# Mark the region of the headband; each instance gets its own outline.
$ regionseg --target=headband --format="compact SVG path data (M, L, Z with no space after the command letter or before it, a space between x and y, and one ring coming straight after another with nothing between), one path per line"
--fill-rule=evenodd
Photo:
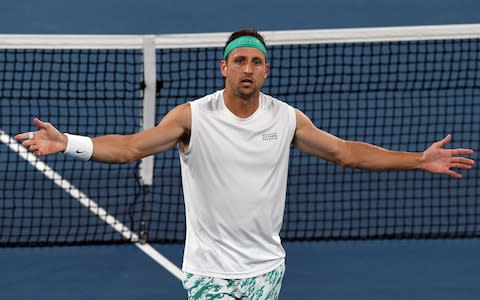
M235 49L236 48L245 47L256 48L263 52L266 58L267 56L267 51L263 43L257 38L253 36L242 36L236 39L235 39L229 43L228 44L225 49L224 54L224 59L226 59L229 53Z

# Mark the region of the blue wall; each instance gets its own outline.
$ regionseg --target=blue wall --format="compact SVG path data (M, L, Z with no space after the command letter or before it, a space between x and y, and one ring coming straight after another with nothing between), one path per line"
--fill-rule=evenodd
M480 1L476 0L318 0L290 0L262 1L254 0L232 1L205 0L201 1L191 0L83 0L79 1L59 0L8 0L1 3L0 10L0 33L17 34L139 34L213 32L231 31L244 27L255 27L261 30L276 30L358 27L396 26L471 23L480 23Z

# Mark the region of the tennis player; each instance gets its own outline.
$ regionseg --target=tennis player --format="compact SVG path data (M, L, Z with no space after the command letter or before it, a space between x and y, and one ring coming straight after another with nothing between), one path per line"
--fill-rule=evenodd
M204 97L173 108L155 128L129 135L107 135L93 138L62 133L53 126L36 118L33 122L39 131L18 134L15 139L23 140L22 145L38 156L62 152L81 159L110 163L125 163L163 152L176 146L180 154L186 216L186 240L183 264L185 275L183 284L188 293L188 299L278 299L285 268L285 254L279 235L281 228L285 202L290 144L303 152L343 166L371 170L421 170L449 175L457 179L463 176L453 169L471 169L475 161L464 156L474 153L471 149L445 149L451 138L450 134L422 152L398 152L361 142L344 140L317 128L305 114L283 102L260 91L269 72L268 54L264 40L257 31L249 29L234 32L226 43L219 70L225 79L225 88Z

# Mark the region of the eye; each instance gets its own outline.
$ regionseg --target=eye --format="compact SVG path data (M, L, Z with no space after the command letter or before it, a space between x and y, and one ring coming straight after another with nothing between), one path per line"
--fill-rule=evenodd
M257 58L253 60L253 63L258 66L263 64L262 60L258 58Z
M234 63L240 64L244 62L244 58L242 57L235 57L234 59Z

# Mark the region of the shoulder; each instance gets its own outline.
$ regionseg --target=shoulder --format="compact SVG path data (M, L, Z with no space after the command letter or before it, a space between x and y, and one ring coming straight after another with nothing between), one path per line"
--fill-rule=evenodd
M262 103L263 101L262 106L267 109L283 109L294 110L294 108L286 102L267 94L261 93L260 92L260 96Z
M296 109L292 106L285 102L269 95L261 93L262 109L281 121L283 123L289 128L292 134L292 139L297 126L297 122Z
M218 107L219 100L222 96L222 91L217 91L217 92L210 94L192 101L188 102L178 105L172 109L169 113L175 120L181 124L183 128L189 129L191 128L192 120L192 115L198 115L199 111L210 110L214 110L215 107Z
M171 124L189 130L191 127L191 107L190 103L183 103L172 108L164 118L161 123Z
M192 105L199 106L213 107L218 106L221 100L223 100L223 90L220 90L213 93L209 94L197 99L190 102Z
M304 113L300 110L299 109L295 109L296 124L297 130L300 129L307 127L314 127L314 125L310 118Z
M191 110L193 114L201 113L216 112L222 109L223 105L223 90L220 90L213 93L204 96L195 100L189 102L191 107Z
M260 96L262 103L263 110L268 111L276 115L287 117L291 121L291 125L295 127L296 125L296 111L298 110L286 102L266 94L261 93Z
M173 115L177 118L184 119L182 118L190 119L192 112L198 110L198 107L202 107L212 105L212 103L216 103L219 96L219 90L217 92L204 96L195 100L180 104L173 108L168 114Z

